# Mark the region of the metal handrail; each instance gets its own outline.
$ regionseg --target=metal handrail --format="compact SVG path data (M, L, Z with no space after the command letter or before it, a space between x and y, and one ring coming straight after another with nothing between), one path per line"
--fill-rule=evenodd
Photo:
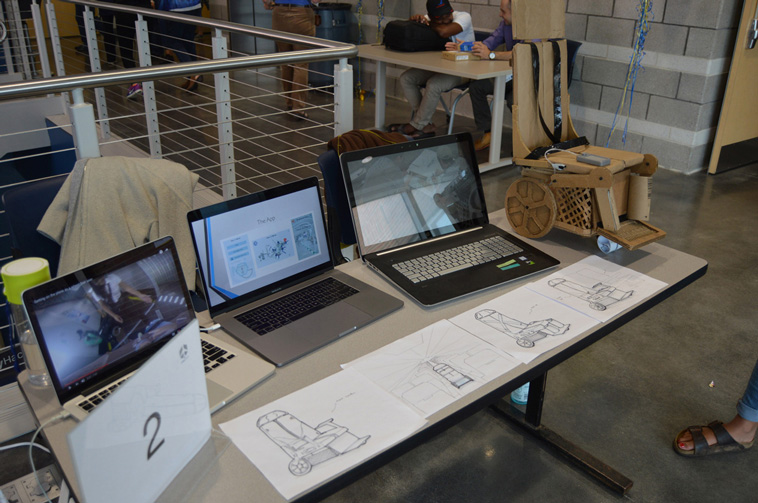
M348 58L357 56L357 47L351 44L279 32L271 30L218 20L206 20L200 17L142 8L89 0L62 0L69 3L82 4L88 6L190 23L239 33L306 45L312 45L320 48L283 53L237 57L218 60L200 61L184 63L171 63L163 65L59 77L0 85L0 100L20 98L55 92L70 91L76 89L102 87L106 85L128 84L172 77L190 76L205 73L221 72L247 68L274 66L290 63Z

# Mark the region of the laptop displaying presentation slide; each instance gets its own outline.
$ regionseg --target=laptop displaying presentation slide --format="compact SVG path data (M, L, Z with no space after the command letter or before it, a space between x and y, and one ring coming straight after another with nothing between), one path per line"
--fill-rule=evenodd
M211 317L227 332L276 365L283 365L365 325L401 307L403 302L335 269L328 243L318 181L313 177L191 211L188 216L199 268Z
M497 227L489 224L480 175L470 133L461 133L343 153L340 158L361 256L366 263L423 305L430 306L529 275L557 265L559 261Z
M82 419L145 361L195 318L173 239L168 237L136 248L80 270L56 278L23 292L23 303L36 336L55 390L62 406L76 418ZM227 347L215 337L202 336L210 410L213 412L272 373L273 366L246 352Z

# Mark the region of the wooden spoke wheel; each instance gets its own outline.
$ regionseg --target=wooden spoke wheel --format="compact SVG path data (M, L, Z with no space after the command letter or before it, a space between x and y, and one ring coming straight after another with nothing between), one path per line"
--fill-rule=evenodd
M510 185L506 193L505 202L505 209L509 223L517 233L528 238L538 238L547 234L555 223L557 212L557 207L554 195L546 184L538 180L527 178L521 178Z

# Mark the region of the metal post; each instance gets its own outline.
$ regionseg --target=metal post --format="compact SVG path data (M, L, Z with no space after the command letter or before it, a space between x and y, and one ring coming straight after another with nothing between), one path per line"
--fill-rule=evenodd
M13 67L12 65L13 61L11 48L10 43L10 34L9 19L6 17L2 1L0 3L0 20L4 21L6 28L6 35L2 43L2 48L6 67L8 75L13 73Z
M160 138L160 129L158 115L154 81L147 81L142 82L144 103L146 118L146 123L150 148L150 154L152 158L158 159L162 158L162 148ZM152 66L152 61L150 48L148 24L144 17L140 14L135 22L138 54L140 66L145 67Z
M230 85L228 72L218 72L214 76L219 143L220 165L223 196L225 200L236 198L236 179L232 123L232 112L230 100ZM216 29L212 42L213 59L223 59L228 57L227 42L220 29Z
M353 129L353 73L352 66L347 64L347 58L341 58L338 65L334 67L334 73L335 90L334 94L335 106L335 120L334 135L338 136Z
M92 105L84 102L83 88L77 88L72 91L73 103L69 108L69 114L71 118L74 131L74 140L77 147L77 159L97 157L101 157L97 135L97 129Z
M65 76L65 67L63 59L62 49L55 10L55 6L51 0L45 3L45 8L48 24L48 28L50 36L57 76Z
M92 73L100 73L101 67L98 44L93 12L89 6L85 6L85 11L83 15L85 28L85 32L89 55L91 70ZM110 138L110 131L107 106L103 87L93 88L100 124L100 132L101 138L106 139Z
M52 76L48 56L46 40L41 15L40 8L36 0L32 0L31 9L37 44L41 68L42 68L43 78L49 78Z
M375 88L375 128L382 130L385 125L386 89L386 63L380 61L376 61Z
M26 37L23 29L25 25L23 23L20 16L20 12L17 0L13 0L6 4L10 6L10 11L8 17L15 33L16 41L16 49L20 52L24 78L25 80L29 80L33 79L32 68L29 62L29 55L27 50Z

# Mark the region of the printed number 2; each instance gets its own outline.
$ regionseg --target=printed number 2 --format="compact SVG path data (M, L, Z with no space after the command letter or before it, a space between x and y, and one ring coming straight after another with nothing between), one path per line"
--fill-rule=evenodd
M149 423L154 418L156 422L156 426L149 444L147 452L147 460L149 460L165 442L165 439L161 439L157 445L153 446L154 442L156 441L156 437L160 428L161 421L161 417L158 412L154 412L149 416L144 425L143 432L143 437L145 437L149 434L147 432Z

